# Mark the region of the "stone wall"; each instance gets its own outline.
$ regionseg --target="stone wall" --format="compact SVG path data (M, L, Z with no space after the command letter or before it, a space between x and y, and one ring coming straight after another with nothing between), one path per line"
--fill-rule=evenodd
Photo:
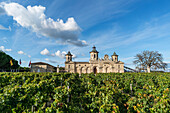
M124 73L124 63L119 61L120 62L108 61L102 61L98 60L97 62L90 62L92 63L86 62L69 62L65 63L65 69L67 72L74 73L91 73L96 71L98 73L108 73L112 72L119 73Z
M54 71L54 67L53 67L49 65L44 65L38 64L40 65L36 64L38 65L31 65L31 72L53 72Z

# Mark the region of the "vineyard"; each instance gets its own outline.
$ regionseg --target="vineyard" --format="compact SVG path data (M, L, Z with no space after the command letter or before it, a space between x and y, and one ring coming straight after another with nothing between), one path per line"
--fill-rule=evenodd
M97 74L98 75L90 74L82 74L80 77L78 74L62 73L0 73L0 111L6 113L36 112L45 113L43 112L54 113L71 112L75 113L84 112L91 113L89 112L102 113L108 112L119 113L141 113L145 112L152 113L166 113L170 111L170 93L169 89L170 87L170 73L122 73L124 74L119 73Z

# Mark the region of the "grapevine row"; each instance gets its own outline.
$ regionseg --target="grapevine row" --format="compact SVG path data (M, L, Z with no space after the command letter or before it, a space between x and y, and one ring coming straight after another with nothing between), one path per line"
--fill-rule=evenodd
M100 73L96 75L92 74L82 74L81 76L77 74L64 73L0 73L0 111L7 112L12 112L16 113L25 112L52 112L97 112L99 113L112 112L120 113L125 112L148 112L152 113L159 112L168 112L170 107L170 93L169 89L170 85L170 73L150 73L152 74L144 73L118 73L100 74Z

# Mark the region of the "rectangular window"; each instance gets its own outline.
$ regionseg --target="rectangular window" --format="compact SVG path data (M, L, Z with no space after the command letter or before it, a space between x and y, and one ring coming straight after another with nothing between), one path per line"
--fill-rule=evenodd
M68 72L70 72L70 65L68 65Z

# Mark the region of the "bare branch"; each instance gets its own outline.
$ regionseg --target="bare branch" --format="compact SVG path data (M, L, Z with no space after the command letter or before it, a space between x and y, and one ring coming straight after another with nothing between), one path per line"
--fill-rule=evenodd
M163 62L163 59L162 54L158 53L158 51L150 51L146 50L144 51L140 54L137 54L135 57L135 61L134 59L133 63L136 64L136 68L139 69L144 69L142 70L146 69L144 70L149 69L150 71L150 68L155 69L161 69L159 68L164 69L167 67L167 64Z

